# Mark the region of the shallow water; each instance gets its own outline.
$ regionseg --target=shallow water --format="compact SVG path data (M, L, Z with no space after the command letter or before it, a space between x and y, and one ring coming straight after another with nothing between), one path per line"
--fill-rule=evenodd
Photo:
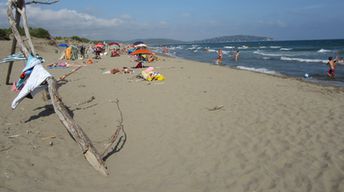
M225 66L264 73L279 75L283 75L292 77L301 78L305 80L328 85L344 87L344 64L337 63L335 80L327 77L328 66L326 65L328 57L344 57L344 40L308 40L306 41L277 41L255 42L241 42L206 44L200 44L166 45L169 49L171 55L178 57L214 64L217 57L217 50L221 48L223 51L224 58L222 64ZM236 50L240 50L240 58L238 61L234 61L232 55Z

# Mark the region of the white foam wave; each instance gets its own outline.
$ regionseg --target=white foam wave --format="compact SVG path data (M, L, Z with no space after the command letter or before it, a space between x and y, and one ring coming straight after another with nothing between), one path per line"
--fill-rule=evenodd
M267 53L262 52L259 50L255 51L252 53L256 54L269 57L280 57L284 55L281 54Z
M293 49L291 48L282 48L279 50L284 51L289 51Z
M315 59L310 59L298 58L282 57L281 56L281 60L286 61L296 61L300 62L313 63L327 63L327 60Z
M321 53L326 53L331 52L331 50L321 49L316 52Z
M248 49L248 46L243 45L243 46L237 48L240 49Z
M209 49L208 52L215 52L217 51L213 49Z
M282 47L280 46L270 46L271 49L280 49Z
M257 68L247 67L241 66L237 66L238 69L246 70L251 71L262 73L275 75L279 75L281 74L277 72L272 70L269 70L265 68Z
M224 46L225 49L234 49L236 47L230 46Z
M187 50L194 50L198 48L200 46L196 45L192 45L191 47L187 48Z
M264 49L268 47L265 46L261 46L258 48Z
M223 54L227 55L231 53L230 51L224 51L223 49L222 53L223 51Z

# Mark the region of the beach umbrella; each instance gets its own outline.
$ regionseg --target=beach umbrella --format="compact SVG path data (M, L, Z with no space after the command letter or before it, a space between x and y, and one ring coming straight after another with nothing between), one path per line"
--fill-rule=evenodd
M131 53L131 55L146 54L152 54L154 53L149 50L145 49L139 49L141 50L137 50Z
M139 47L147 47L147 45L142 43L140 44L138 44L134 46L138 48Z
M132 44L135 45L144 44L144 42L140 41L138 41Z
M58 44L59 47L67 47L65 48L69 47L69 45L65 43Z
M105 45L103 43L99 43L95 45L97 46L95 47L99 47L103 48Z
M111 42L110 41L109 46L118 45L116 46L120 47L120 44L116 42Z

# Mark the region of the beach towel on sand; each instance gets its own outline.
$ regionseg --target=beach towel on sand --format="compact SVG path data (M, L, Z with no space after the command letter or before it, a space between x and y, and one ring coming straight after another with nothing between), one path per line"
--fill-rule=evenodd
M165 77L161 74L158 72L154 72L153 70L155 69L152 67L150 67L145 70L141 72L141 76L146 80L149 81L158 80L156 81L161 81L165 80Z
M28 63L26 66L23 71L24 72L28 70L32 70L29 76L26 80L24 85L17 96L13 101L11 105L12 109L15 109L20 102L26 97L31 98L39 92L46 88L48 86L46 85L42 85L42 84L48 77L52 77L50 73L46 71L42 65L42 61L36 57L32 57L30 56L28 60L29 65Z

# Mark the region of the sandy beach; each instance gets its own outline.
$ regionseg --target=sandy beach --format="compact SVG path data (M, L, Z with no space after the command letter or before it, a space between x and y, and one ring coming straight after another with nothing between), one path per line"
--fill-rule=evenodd
M14 110L9 106L16 95L5 82L8 64L0 64L0 192L22 192L26 191L45 192L55 191L78 192L111 191L134 192L197 192L202 191L245 192L283 192L298 191L327 192L344 191L344 131L343 127L344 107L344 93L343 89L312 84L293 79L261 74L175 58L160 57L160 61L148 64L165 76L167 80L149 82L135 77L142 69L134 69L134 74L103 74L114 67L131 67L135 65L127 55L113 58L106 56L91 65L87 65L67 78L59 90L64 102L73 113L73 117L84 130L98 149L103 149L106 142L119 124L121 116L114 101L118 98L123 117L123 123L127 136L127 140L122 150L110 156L106 161L110 175L104 176L95 171L84 158L78 145L70 136L56 115L50 102L43 100L39 94L34 99L26 99ZM58 49L48 45L46 41L35 40L36 47L48 64L56 61L60 56ZM10 51L10 41L0 41L0 58L7 56ZM16 81L23 66L21 62L15 62L10 81ZM57 78L74 68L48 70ZM93 97L90 102L82 104Z

